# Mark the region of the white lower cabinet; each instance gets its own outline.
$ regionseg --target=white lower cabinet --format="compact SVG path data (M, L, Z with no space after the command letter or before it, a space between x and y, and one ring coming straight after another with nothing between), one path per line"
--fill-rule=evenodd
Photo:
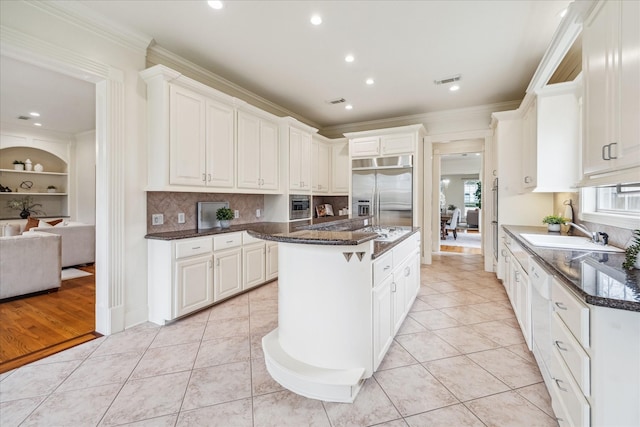
M252 238L245 233L235 232L205 237L183 239L171 241L148 239L148 296L149 320L160 325L208 306L276 278L278 273L278 247L276 242L266 243L259 239Z
M218 301L236 294L242 290L242 248L235 248L233 249L224 250L214 252L214 262L215 266L214 275L214 301Z
M272 280L278 277L278 242L267 242L266 247L266 257L265 266L266 270L265 274L265 278L267 281Z
M242 247L243 280L243 291L259 285L265 282L266 267L266 261L265 250L266 246L264 242Z
M373 353L374 361L373 366L375 371L381 363L391 344L394 336L392 312L392 292L393 276L390 275L373 289Z
M373 309L373 367L375 371L383 359L394 337L397 333L406 317L417 294L420 285L419 234L400 244L390 252L386 253L375 261L373 265L373 288L372 293Z
M213 280L213 263L211 254L208 254L177 260L176 263L175 305L174 310L176 317L189 313L213 303L214 299L212 282Z

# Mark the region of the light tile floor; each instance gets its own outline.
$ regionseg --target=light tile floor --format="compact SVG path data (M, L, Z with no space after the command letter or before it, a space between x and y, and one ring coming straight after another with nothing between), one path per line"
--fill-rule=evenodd
M484 272L480 255L442 254L434 257L433 265L422 267L419 296L378 371L366 383L353 404L330 403L304 398L285 390L270 378L266 370L261 349L261 337L277 326L277 281L164 327L146 323L108 337L103 337L7 373L0 376L0 422L2 426L199 426L388 426L557 426L546 389L532 355L527 349L504 290L493 274Z

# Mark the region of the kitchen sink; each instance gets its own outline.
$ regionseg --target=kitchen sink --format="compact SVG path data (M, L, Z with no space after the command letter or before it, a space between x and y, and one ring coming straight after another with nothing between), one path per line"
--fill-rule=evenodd
M556 235L534 234L521 234L520 236L534 246L554 248L579 250L584 251L624 252L624 250L613 246L607 245L606 246L593 243L591 240L585 237L577 236Z
M369 226L356 231L365 232L369 232L379 234L375 241L384 242L392 242L400 238L410 232L411 230L398 227L375 227Z

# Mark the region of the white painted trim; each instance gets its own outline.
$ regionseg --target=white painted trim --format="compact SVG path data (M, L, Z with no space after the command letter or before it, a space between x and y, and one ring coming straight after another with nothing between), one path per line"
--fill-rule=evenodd
M124 173L111 173L110 165L120 164L124 155L124 134L125 130L124 113L124 73L106 64L91 60L70 50L3 26L0 29L0 54L21 60L37 66L96 83L96 130L97 148L96 179L97 193L103 196L96 199L96 331L104 335L108 335L123 330L125 325L124 294L124 262L125 258L124 241Z
M30 0L27 4L61 19L85 31L95 34L130 50L138 54L146 54L146 50L153 39L151 36L135 31L103 16L88 8L79 1L73 2L60 2L36 0Z
M275 114L282 116L290 116L306 124L315 128L320 128L320 125L314 122L272 102L224 78L194 63L183 58L176 54L165 49L158 45L152 45L147 50L147 62L153 64L161 64L177 70L187 70L191 75L189 77L215 89L220 90L232 96L236 94L240 95L244 101Z

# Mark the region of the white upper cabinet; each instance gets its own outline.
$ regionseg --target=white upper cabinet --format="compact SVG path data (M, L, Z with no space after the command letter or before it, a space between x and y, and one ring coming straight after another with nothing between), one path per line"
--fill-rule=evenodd
M225 187L230 188L234 186L235 177L235 173L234 116L235 113L233 107L209 100L206 105L206 168L207 172L206 181L207 185L218 187Z
M364 137L362 138L357 138L350 140L351 150L351 157L374 157L380 155L380 137Z
M328 193L330 189L329 183L331 147L327 144L314 138L312 142L312 154L311 158L312 168L312 186L314 194L317 193Z
M348 194L349 190L350 171L351 171L349 160L349 144L345 142L341 143L334 143L331 147L331 172L330 176L331 184L331 188L330 192L335 195L342 194Z
M237 114L237 136L238 158L238 179L237 184L239 188L267 190L277 190L279 186L279 174L278 124L252 114L239 110Z
M205 185L206 161L205 134L206 127L205 122L206 101L204 97L193 92L175 85L170 85L170 121L169 125L170 137L170 183L180 185Z
M576 191L576 185L579 180L580 112L579 106L580 80L550 85L536 91L537 96L527 107L522 118L522 140L520 184L521 192L531 191L540 192L559 192Z
M640 24L640 2L611 0L599 3L592 14L585 22L583 32L584 116L583 170L584 181L598 184L619 183L618 173L608 177L594 177L594 175L612 172L629 173L629 168L640 166L640 84Z
M350 139L350 153L352 158L365 157L369 157L388 156L404 154L415 154L417 150L417 134L415 131L416 125L406 127L385 129L376 131L367 131L344 134Z
M416 135L414 131L413 133L390 135L383 135L380 140L380 151L382 156L400 154L413 154L416 147Z
M306 191L311 189L311 134L293 127L289 127L289 188L292 190L302 190Z

